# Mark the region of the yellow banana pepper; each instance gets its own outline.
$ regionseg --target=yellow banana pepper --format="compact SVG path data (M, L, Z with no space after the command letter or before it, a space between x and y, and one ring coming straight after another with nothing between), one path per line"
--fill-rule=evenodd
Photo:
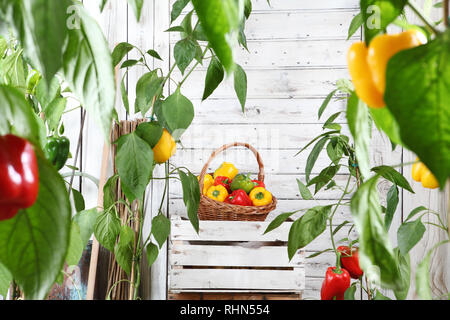
M398 34L384 34L376 36L370 43L368 48L364 42L357 42L352 45L348 52L347 58L349 70L358 97L366 103L369 107L376 108L380 108L385 107L384 96L386 81L386 69L388 61L392 56L400 51L418 46L426 42L425 36L418 30L411 29Z
M434 189L439 187L439 183L435 177L427 167L422 162L418 162L413 164L412 171L412 177L415 181L420 182L421 182L423 187L426 188Z
M160 139L153 149L154 160L158 163L163 163L167 161L176 151L176 145L175 141L169 132L165 129L163 129L163 133Z
M219 168L214 172L214 179L219 176L223 176L228 177L231 181L238 173L238 169L231 163L227 162L223 162Z
M272 201L272 194L264 188L262 187L256 187L250 192L249 196L254 206L262 206L270 204Z
M212 176L210 174L206 174L204 178L203 185L203 189L202 194L205 195L206 195L208 189L214 184L214 180ZM198 181L200 178L200 176L197 176Z
M211 186L208 190L206 195L210 198L217 201L222 202L227 198L229 194L225 187L221 185L216 185L218 186Z

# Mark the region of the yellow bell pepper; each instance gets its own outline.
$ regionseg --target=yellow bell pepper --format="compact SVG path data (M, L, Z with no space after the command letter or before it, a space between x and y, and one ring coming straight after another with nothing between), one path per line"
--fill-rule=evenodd
M227 162L223 162L219 168L214 172L214 179L219 176L223 176L228 177L231 181L238 173L238 169L231 163Z
M227 198L229 194L225 187L221 185L216 185L218 186L211 186L208 190L206 195L210 198L217 201L222 202Z
M434 189L439 187L439 183L435 177L427 167L421 162L417 162L413 164L412 169L412 177L415 181L420 182L421 182L423 187L426 188Z
M357 42L352 45L348 52L347 58L349 70L358 97L366 103L369 107L376 108L380 108L385 107L384 96L386 81L386 69L389 59L394 55L400 51L418 46L426 42L426 37L418 30L411 29L398 34L382 34L375 37L370 43L368 48L364 42Z
M210 174L206 174L204 178L203 185L203 189L202 194L205 195L206 195L208 189L214 184L214 180L212 176ZM197 176L198 181L200 178L200 176Z
M165 129L163 129L163 133L160 139L153 149L154 160L158 163L163 163L167 161L171 156L175 154L176 150L176 145L175 141L169 132Z
M254 206L262 206L270 204L272 201L272 194L264 188L262 187L256 187L250 192L249 196Z

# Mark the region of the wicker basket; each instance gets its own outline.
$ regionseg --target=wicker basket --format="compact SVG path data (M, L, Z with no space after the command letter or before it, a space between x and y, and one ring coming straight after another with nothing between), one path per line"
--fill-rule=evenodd
M264 206L246 206L234 205L214 200L202 194L200 200L198 215L200 220L215 220L238 221L264 221L269 213L276 208L277 200L273 195L272 199L272 203ZM256 149L249 145L248 143L235 142L230 144L224 145L213 152L201 171L199 179L200 190L203 190L203 185L205 174L210 163L217 154L231 147L242 146L247 148L252 151L256 158L259 166L258 181L264 181L264 166L260 156Z

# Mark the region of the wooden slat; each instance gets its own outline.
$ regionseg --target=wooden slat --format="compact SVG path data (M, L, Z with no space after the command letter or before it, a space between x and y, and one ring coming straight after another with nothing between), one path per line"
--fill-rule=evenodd
M294 267L303 266L304 262L304 252L300 252L294 256L290 262L287 255L287 250L285 246L262 246L258 248L248 248L239 246L227 245L189 245L175 243L170 250L170 264L173 266L198 266L251 267Z
M170 290L211 289L218 289L222 290L235 289L274 290L299 291L303 290L305 286L304 277L304 268L296 268L293 270L259 270L237 269L172 269L169 276Z

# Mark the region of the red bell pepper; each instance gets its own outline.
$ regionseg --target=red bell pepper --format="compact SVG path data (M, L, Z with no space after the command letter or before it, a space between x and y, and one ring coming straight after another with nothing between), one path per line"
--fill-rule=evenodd
M0 221L12 218L16 215L19 210L27 208L33 205L37 198L39 186L38 167L36 156L31 143L24 139L11 134L0 136Z
M228 193L231 193L231 189L230 185L231 183L231 179L225 176L217 176L214 181L214 186L221 185L225 187L227 189Z
M351 277L355 279L359 279L363 274L363 272L360 267L359 264L358 248L354 247L353 247L351 251L350 247L346 246L338 246L337 251L341 253L341 255L340 259L342 267L346 269L349 273Z
M251 200L245 191L245 190L242 189L238 189L234 191L225 199L226 204L227 203L236 205L247 206L252 206L253 204Z
M345 292L350 286L350 275L348 271L342 268L341 267L339 271L336 267L328 267L326 273L325 278L322 285L321 292L321 300L344 300L344 296Z
M265 186L264 182L257 180L252 180L253 183L254 181L255 188L257 187L261 187L265 188Z

